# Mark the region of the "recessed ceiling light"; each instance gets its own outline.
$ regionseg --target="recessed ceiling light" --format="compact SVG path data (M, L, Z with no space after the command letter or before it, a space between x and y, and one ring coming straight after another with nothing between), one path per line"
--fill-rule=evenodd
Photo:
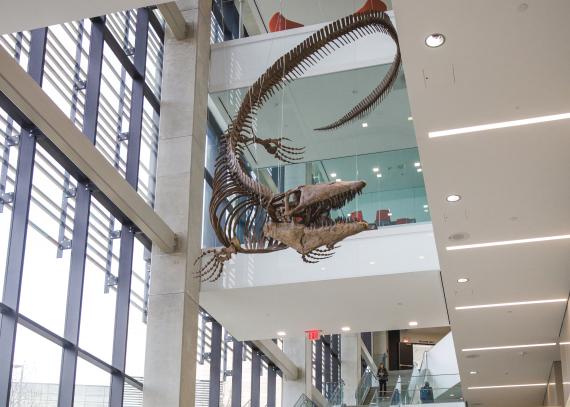
M547 300L525 301L517 302L499 303L491 304L487 304L467 306L461 306L455 307L456 310L477 309L486 308L507 307L511 306L530 305L538 304L557 303L563 303L567 302L567 299L551 299Z
M478 373L478 371L470 371L469 374L472 375L477 375Z
M456 194L451 194L446 197L446 200L449 202L459 202L457 201L461 200L461 196Z
M421 255L419 257L420 261L421 260L425 259L425 256Z
M277 334L280 338L281 337L286 336L286 332L284 331L278 331Z
M558 235L556 236L552 236L522 239L490 242L473 244L466 245L448 246L446 248L447 251L461 250L479 248L520 244L540 242L570 239L570 235Z
M524 119L479 125L445 130L428 132L429 138L443 137L447 136L478 132L497 129L521 126L546 122L570 119L570 113L564 113L560 114L550 115Z
M520 345L498 346L493 347L471 348L462 349L463 352L481 351L492 350L499 350L516 349L527 348L544 347L555 346L558 344L555 342L551 343L546 343L534 344Z
M411 321L407 324L410 326L418 326L418 322L416 321Z
M428 209L424 209L424 212L427 213L430 211Z
M380 173L379 173L375 176L378 178L382 178L382 174Z
M472 386L468 387L469 390L490 389L512 388L527 387L538 387L547 386L547 383L537 383L533 384L524 384L508 385L504 385L482 386Z
M410 115L408 118L408 121L412 121L413 119L412 115L411 117Z
M427 209L428 207L427 203L426 205L425 203L423 206L424 209Z
M415 166L416 168L421 166L421 163L419 162L415 162L414 164L414 168Z
M321 267L321 271L325 271L327 269L325 267Z
M346 326L345 326L340 329L344 332L348 332L352 329L350 327Z
M338 178L337 177L336 182L342 182L342 179Z
M370 261L369 263L370 265L374 265L375 263L375 261Z
M379 168L377 167L375 167L371 170L374 172L379 172Z
M417 172L419 173L423 171L422 168L417 168Z
M332 173L329 175L333 178L336 178L337 174L333 172L334 173Z
M364 128L368 127L368 123L364 122L363 124L362 122L362 127Z
M425 42L425 43L428 47L435 48L440 46L444 44L445 42L445 36L442 34L438 33L434 33L426 37Z
M392 213L390 212L388 212L388 216L392 216Z
M470 281L469 278L460 278L456 281L459 283L466 283Z

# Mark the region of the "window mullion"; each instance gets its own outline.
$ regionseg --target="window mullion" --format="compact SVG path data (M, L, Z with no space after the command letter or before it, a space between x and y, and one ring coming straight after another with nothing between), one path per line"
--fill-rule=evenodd
M22 132L18 148L18 155L17 172L7 259L5 281L2 302L17 313L19 308L26 242L32 185L36 139L28 129ZM17 316L11 313L2 315L0 334L0 379L0 405L9 405L12 368L14 354L17 325ZM47 36L47 28L32 30L28 72L34 81L41 86L45 56Z
M74 389L77 365L79 335L84 277L87 254L87 247L91 198L91 192L88 185L84 183L78 183L76 194L76 202L73 229L67 304L64 337L74 345L63 349L58 402L58 407L73 407ZM85 105L83 127L83 133L94 145L96 132L98 102L100 90L102 57L103 51L103 23L93 23L88 59L88 68L85 93Z

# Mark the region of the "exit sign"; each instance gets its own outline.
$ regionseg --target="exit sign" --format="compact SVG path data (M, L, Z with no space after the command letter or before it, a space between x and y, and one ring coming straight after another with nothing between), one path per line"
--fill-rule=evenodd
M307 338L308 340L314 341L319 340L321 335L321 331L319 330L308 330L307 332L306 330Z

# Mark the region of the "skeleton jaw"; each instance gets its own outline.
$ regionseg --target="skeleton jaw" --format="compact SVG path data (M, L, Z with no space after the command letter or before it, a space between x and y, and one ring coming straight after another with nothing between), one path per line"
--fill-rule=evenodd
M292 223L267 223L264 228L264 233L274 239L279 241L296 250L301 254L306 255L318 248L324 246L329 249L333 248L335 244L349 236L359 233L368 229L368 224L365 222L355 222L337 223L330 226L315 227Z

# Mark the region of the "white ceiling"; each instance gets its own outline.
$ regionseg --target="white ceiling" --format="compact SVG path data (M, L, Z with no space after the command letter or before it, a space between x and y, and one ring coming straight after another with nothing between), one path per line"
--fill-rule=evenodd
M401 329L407 327L409 321L416 320L421 316L422 327L436 327L448 325L447 314L442 289L439 270L386 275L327 280L246 288L204 291L200 292L200 305L222 322L224 327L240 340L257 339L268 339L276 336L276 332L284 330L294 336L298 336L308 329L320 329L325 333L340 333L340 328L347 325L355 332L383 331L391 329Z
M454 233L469 234L460 244L565 234L570 233L570 190L567 186L570 172L570 153L569 122L565 121L432 139L426 133L433 131L566 112L570 110L570 59L567 42L570 37L570 2L563 0L490 1L428 0L424 1L396 0L394 6L399 32L408 89L432 217L465 397L471 405L524 407L542 405L545 387L513 389L467 390L469 386L542 383L547 381L552 361L561 359L558 347L474 352L480 357L468 358L462 348L553 342L557 340L565 308L564 303L491 309L455 310L454 306L558 298L566 298L570 289L570 254L567 241L530 244L447 252L445 247L455 243L448 239ZM429 49L424 44L425 36L435 32L444 33L448 41L441 48ZM458 193L464 198L458 203L449 205L444 198L451 193ZM471 282L463 285L457 283L458 277L469 277ZM479 375L468 375L469 370L479 370Z
M158 4L166 2L165 0L99 0L95 1L77 0L52 0L48 1L26 0L19 1L7 0L0 0L0 35L20 31L44 27L55 24L108 14L119 11ZM184 4L191 0L180 2Z

